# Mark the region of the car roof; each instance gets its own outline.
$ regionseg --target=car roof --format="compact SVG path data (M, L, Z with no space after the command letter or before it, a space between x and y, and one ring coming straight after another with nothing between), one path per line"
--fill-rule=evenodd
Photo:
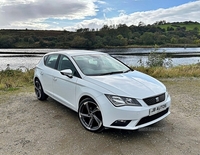
M106 53L96 51L86 50L75 50L77 49L73 50L72 49L68 50L63 50L54 52L50 52L45 55L54 54L63 54L69 56L83 55L94 54L104 54Z

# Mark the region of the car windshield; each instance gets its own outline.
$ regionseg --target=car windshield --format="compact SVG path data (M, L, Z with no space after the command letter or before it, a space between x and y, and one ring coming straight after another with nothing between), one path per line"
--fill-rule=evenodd
M74 61L75 61L81 70L85 75L93 76L106 75L113 74L124 73L130 71L130 68L125 65L119 61L109 55L105 54L91 54L89 55L85 55L73 56Z

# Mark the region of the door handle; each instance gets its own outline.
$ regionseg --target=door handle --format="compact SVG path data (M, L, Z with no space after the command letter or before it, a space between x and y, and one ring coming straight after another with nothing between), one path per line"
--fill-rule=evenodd
M43 72L41 70L40 74L43 75Z

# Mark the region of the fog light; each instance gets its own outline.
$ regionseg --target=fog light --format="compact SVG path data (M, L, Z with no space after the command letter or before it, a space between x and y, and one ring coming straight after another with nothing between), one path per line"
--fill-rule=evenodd
M130 122L132 120L118 120L114 121L111 125L112 126L127 126Z

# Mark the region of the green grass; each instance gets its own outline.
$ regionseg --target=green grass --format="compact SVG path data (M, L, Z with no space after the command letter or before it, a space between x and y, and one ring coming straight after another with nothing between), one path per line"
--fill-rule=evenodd
M159 25L160 28L165 28L163 29L167 30L167 27L173 27L175 30L177 27L178 26L183 27L187 27L186 28L187 31L192 30L196 27L199 29L199 33L200 31L200 24L196 23L190 23L186 24L182 23L177 24L168 23L170 24ZM174 25L178 25L176 26Z

